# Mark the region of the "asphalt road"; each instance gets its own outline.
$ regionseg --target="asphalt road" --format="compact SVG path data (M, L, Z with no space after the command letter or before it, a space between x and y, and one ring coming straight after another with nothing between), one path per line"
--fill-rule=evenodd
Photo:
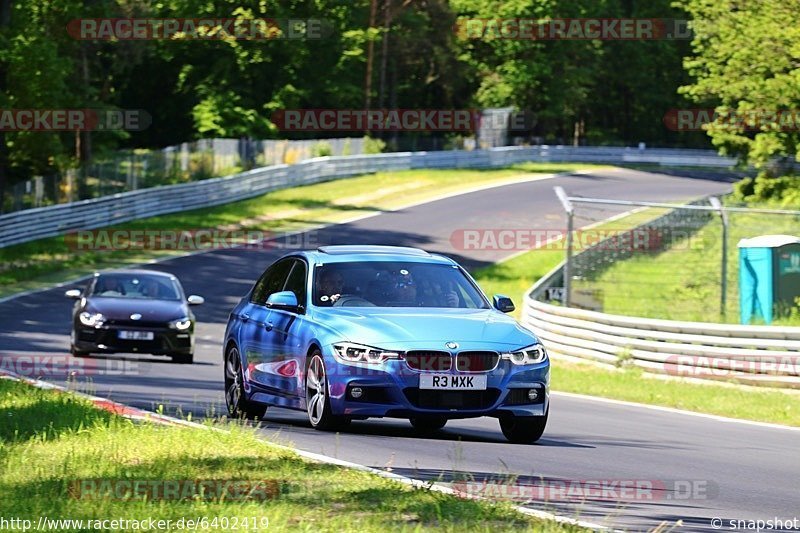
M633 531L648 531L663 523L682 522L677 531L711 531L711 518L725 519L722 530L731 531L727 519L792 519L800 508L800 432L717 420L554 394L552 399L550 422L542 440L531 447L506 443L494 418L454 421L435 436L419 437L405 420L358 420L338 436L311 430L303 413L272 408L261 431L270 438L309 450L419 478L445 481L471 479L472 484L458 486L478 491L483 481L507 474L517 476L518 494L539 500L527 505ZM197 417L223 414L221 339L229 311L268 264L285 250L277 249L215 251L166 261L149 267L177 274L188 292L204 295L207 304L199 307L195 364L190 367L171 364L167 359L133 354L101 356L76 361L67 354L71 301L63 297L63 288L36 293L0 303L0 367L62 383L70 372L80 389L148 410L162 405L169 411L191 412ZM499 228L564 229L565 218L551 187L561 184L571 195L656 201L679 200L728 191L730 184L711 175L699 178L616 169L504 186L453 197L326 228L290 240L317 244L366 243L416 246L450 255L472 270L515 252L455 250L450 238L458 229ZM578 225L621 212L622 208L582 212Z

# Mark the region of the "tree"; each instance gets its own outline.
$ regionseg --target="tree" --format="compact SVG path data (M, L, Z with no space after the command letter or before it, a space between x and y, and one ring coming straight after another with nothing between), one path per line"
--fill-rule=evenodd
M706 129L711 141L724 154L736 155L743 161L763 168L776 157L797 158L800 124L794 122L800 103L800 28L795 22L800 9L800 0L761 0L757 2L682 0L681 5L691 16L695 35L692 43L693 55L685 59L685 66L695 81L680 88L682 92L701 105L715 107L720 114Z

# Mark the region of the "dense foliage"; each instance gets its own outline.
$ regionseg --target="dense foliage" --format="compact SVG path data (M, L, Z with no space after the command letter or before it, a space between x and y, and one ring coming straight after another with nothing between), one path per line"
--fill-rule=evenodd
M152 126L140 132L58 133L0 131L0 194L11 183L78 164L106 151L124 147L158 147L204 137L319 137L319 134L280 132L270 120L273 111L290 108L476 108L510 106L529 111L533 120L526 139L555 143L611 144L708 147L708 139L703 131L674 131L664 124L668 110L687 107L692 100L706 106L782 108L794 106L800 98L796 67L799 31L792 19L800 0L766 0L732 9L734 1L686 0L677 8L668 0L637 2L625 0L0 0L0 109L104 108L145 109L153 118ZM325 19L328 29L322 39L187 39L177 35L168 40L76 40L66 29L71 20L100 17ZM514 40L491 38L466 38L453 29L465 18L687 18L697 18L695 39L627 40ZM754 134L714 126L710 133L714 145L762 162L776 153L795 154L797 132L764 131ZM398 148L398 135L382 135L389 148Z

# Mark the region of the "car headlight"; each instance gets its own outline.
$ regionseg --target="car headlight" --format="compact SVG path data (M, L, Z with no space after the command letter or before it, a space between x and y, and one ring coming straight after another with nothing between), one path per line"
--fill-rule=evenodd
M90 313L85 311L79 314L79 319L81 323L86 326L93 327L99 327L105 322L105 318L102 314L98 313Z
M348 364L357 364L361 363L372 364L382 364L389 360L399 358L399 353L368 346L344 342L334 344L336 358L341 362Z
M501 356L503 359L511 361L514 365L527 365L541 363L547 359L547 354L543 344L536 344L516 351L502 354Z
M191 324L191 320L187 317L183 317L172 321L169 323L169 327L180 331L184 331L190 328Z

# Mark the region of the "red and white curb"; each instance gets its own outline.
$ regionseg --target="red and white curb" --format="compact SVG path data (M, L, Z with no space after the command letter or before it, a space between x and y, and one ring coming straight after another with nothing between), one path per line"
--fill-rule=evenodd
M205 425L129 406L107 399L95 396L48 382L26 377L0 369L0 378L25 383L36 388L70 394L83 399L100 409L131 420L142 422L149 422L164 425L188 427L196 429L225 432L225 429ZM437 483L415 479L359 464L270 442L265 440L264 443L276 448L294 453L299 456L315 462L334 465L372 474L420 489L430 490L462 498L490 501L492 500L479 495L467 494ZM523 514L537 518L591 529L596 531L611 532L619 531L606 526L521 506L512 506L515 510Z

